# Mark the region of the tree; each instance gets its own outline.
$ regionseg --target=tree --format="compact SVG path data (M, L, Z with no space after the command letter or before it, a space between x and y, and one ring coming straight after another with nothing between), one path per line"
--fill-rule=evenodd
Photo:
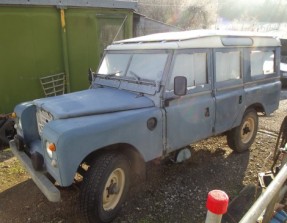
M208 27L216 22L217 9L215 4L209 0L205 0L201 1L189 1L189 3L185 9L182 9L182 11L180 15L176 25L177 25L185 29L187 29L208 28Z
M286 12L287 0L273 0L251 1L243 0L245 1L223 0L218 0L219 8L219 15L226 20L232 21L233 20L238 19L242 20L244 15L246 21L250 18L255 18L258 22L275 23L287 22L287 16Z
M146 16L159 21L180 27L184 29L188 29L207 28L216 21L216 15L217 7L213 0L201 0L203 1L195 0L139 0L139 13L146 15Z

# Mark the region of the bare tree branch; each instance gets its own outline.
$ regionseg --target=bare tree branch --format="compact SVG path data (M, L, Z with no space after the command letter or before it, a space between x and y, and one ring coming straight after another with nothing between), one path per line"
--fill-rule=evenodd
M139 13L143 14L153 19L160 21L186 29L206 28L215 22L216 18L216 14L217 8L215 5L214 0L204 0L200 1L194 0L139 0Z

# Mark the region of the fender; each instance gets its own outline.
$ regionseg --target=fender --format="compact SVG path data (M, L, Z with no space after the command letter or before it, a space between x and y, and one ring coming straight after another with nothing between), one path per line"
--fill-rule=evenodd
M43 130L43 141L55 142L56 146L56 159L62 161L56 164L61 176L54 176L61 186L69 186L73 181L76 171L86 156L102 148L120 143L130 144L140 152L145 162L161 156L163 152L162 111L158 108L154 107L149 108L139 109L91 116L67 119L55 120L48 123ZM154 117L157 121L156 127L152 130L149 130L147 126L147 120ZM47 168L53 172L51 173L58 173L51 164L50 158L47 155L45 156Z

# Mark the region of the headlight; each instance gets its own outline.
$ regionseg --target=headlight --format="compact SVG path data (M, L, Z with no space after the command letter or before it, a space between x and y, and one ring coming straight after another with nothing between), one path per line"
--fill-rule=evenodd
M46 151L49 157L52 159L53 155L53 152L56 151L56 147L54 143L51 143L47 141L46 144Z

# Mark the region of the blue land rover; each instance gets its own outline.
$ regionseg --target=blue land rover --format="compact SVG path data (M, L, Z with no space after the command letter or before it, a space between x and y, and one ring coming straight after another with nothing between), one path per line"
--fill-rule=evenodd
M17 136L9 143L14 153L22 162L40 189L51 202L60 201L60 191L54 186L54 182L63 187L73 184L76 173L83 177L80 198L80 205L83 217L88 222L109 222L115 217L126 197L130 186L135 180L145 178L145 163L154 159L165 156L199 140L222 133L226 133L228 146L237 152L242 152L249 149L255 138L258 126L258 113L268 115L278 109L280 90L280 42L275 38L255 33L249 33L202 30L156 34L116 42L108 46L97 72L90 72L89 77L91 84L89 89L60 96L40 99L17 105L15 109Z

